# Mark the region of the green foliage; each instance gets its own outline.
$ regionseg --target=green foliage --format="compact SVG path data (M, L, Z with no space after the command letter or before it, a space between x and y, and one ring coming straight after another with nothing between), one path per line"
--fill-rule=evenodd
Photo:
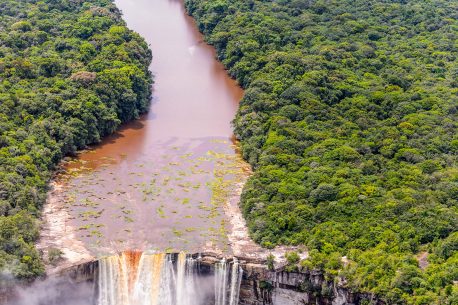
M277 244L304 244L313 251L312 266L319 266L334 274L345 271L354 288L378 294L390 304L451 304L456 298L454 280L458 280L454 271L458 220L457 154L458 150L457 98L458 88L458 34L457 2L449 0L427 1L416 0L332 1L239 0L231 1L185 0L186 8L197 21L208 42L215 46L220 60L246 90L234 123L236 135L241 142L243 156L256 170L244 188L241 205L253 238L262 245L271 247ZM430 248L429 265L423 272L413 258L420 248ZM346 255L351 262L345 267L335 259L339 255Z
M287 264L285 267L285 270L290 272L297 271L298 267L299 266L297 266L300 261L300 257L298 253L294 251L290 252L287 252L285 255L286 260Z
M272 291L274 288L272 283L268 281L262 280L259 283L259 288L262 290Z
M315 249L311 250L307 259L301 261L301 266L309 270L322 270L326 271L326 276L331 277L338 275L338 271L342 269L343 266L342 261L341 254L337 252L332 252L334 246L328 244L325 251L321 252Z
M267 257L267 264L268 270L274 271L273 270L275 269L274 265L275 261L275 256L273 254L269 254Z
M62 259L64 253L59 249L55 248L52 248L48 249L48 260L51 264L55 264L61 259Z
M30 278L42 273L43 267L38 253L33 246L38 234L36 218L45 199L46 187L52 171L63 156L72 154L90 144L99 142L102 137L111 133L123 122L137 118L139 114L146 111L150 102L152 80L148 67L151 61L151 53L145 41L137 34L127 29L117 9L111 0L74 1L66 0L54 1L6 0L0 2L0 269L9 271L17 277Z
M436 246L435 249L435 254L436 254L443 259L447 259L451 257L456 253L458 252L458 232L454 232L454 233L450 235L446 238L438 242L437 248Z

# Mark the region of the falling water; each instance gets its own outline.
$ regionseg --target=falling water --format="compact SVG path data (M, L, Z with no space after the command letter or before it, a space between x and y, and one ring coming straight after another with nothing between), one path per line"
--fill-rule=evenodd
M187 257L181 253L178 257L177 272L177 287L176 285L177 293L177 304L184 305L193 305L199 299L199 295L196 289L197 283L195 268L195 262L196 260L191 257Z
M231 274L230 296L229 301L229 305L237 305L239 300L240 285L241 283L243 272L242 268L239 265L238 259L234 257Z
M236 258L230 264L224 259L215 265L214 282L209 282L205 278L198 275L198 266L199 258L195 259L184 253L179 253L178 255L161 253L153 254L143 254L139 252L126 252L121 255L107 257L100 260L99 269L98 296L98 305L207 305L211 304L220 305L238 305L239 289L242 275L242 271ZM212 294L212 284L214 284L214 300Z
M216 263L215 268L215 305L226 305L227 287L227 264L225 259L223 258L220 263Z
M228 274L228 264L224 258L220 262L215 265L215 305L237 305L239 300L239 294L243 271L240 266L237 258L233 258L232 267ZM228 278L230 276L230 283L229 288L227 284ZM229 299L226 298L229 296Z

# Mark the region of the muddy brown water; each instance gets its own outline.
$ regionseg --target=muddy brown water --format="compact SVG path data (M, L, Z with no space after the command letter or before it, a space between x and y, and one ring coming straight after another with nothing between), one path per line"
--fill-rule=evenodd
M155 76L153 100L150 112L137 121L129 123L98 145L83 153L66 165L66 172L56 179L64 183L64 191L54 196L61 196L69 215L68 223L76 229L76 235L94 255L129 249L138 249L199 251L204 248L215 248L229 252L227 238L228 220L222 208L228 198L237 194L236 182L246 175L247 166L235 151L231 124L243 92L236 82L228 77L222 65L215 58L215 50L205 43L194 22L185 12L182 1L176 0L115 0L116 4L122 11L128 26L143 36L150 45L153 53L153 61L150 68Z

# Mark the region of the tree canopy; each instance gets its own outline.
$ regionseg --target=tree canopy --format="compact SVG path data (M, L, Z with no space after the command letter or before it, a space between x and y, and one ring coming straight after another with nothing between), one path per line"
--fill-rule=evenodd
M126 27L120 13L111 0L76 1L72 0L5 0L0 2L0 270L10 270L14 276L22 278L34 277L44 271L39 255L33 245L38 235L37 217L44 202L50 173L64 156L71 155L90 144L99 142L102 137L114 132L121 123L134 119L147 110L150 102L152 77L148 69L151 59L151 52L143 39Z
M331 274L339 273L347 278L349 286L357 290L376 294L389 304L452 304L458 301L458 258L456 235L458 224L458 60L458 2L450 0L425 1L421 0L293 0L185 0L186 7L230 73L246 90L234 123L236 135L241 141L243 156L256 170L244 188L241 205L253 239L266 247L282 244L306 245L313 257L303 265L324 268ZM427 266L422 269L415 258L421 252L427 252ZM345 255L349 262L343 266L328 258Z

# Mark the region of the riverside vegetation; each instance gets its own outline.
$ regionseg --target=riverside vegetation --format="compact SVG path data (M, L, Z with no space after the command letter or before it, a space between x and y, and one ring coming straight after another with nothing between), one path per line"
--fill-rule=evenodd
M458 144L458 2L449 0L426 1L420 0L269 0L186 0L185 5L229 72L246 90L234 123L236 135L241 141L243 155L255 170L244 189L241 205L253 239L267 248L282 244L304 245L309 249L310 258L301 262L302 268L323 268L329 277L343 276L351 289L376 295L388 304L458 304L458 298L458 233L458 166L457 162ZM300 260L294 255L288 255L293 265Z
M38 217L46 195L47 183L58 162L66 155L74 155L77 150L100 141L103 136L113 133L121 123L138 118L140 114L148 110L150 104L152 77L148 69L152 56L147 44L139 35L127 29L119 11L110 0L75 1L71 0L5 0L0 2L0 269L19 278L31 278L43 273L44 269L40 256L34 247L34 242L38 236Z

